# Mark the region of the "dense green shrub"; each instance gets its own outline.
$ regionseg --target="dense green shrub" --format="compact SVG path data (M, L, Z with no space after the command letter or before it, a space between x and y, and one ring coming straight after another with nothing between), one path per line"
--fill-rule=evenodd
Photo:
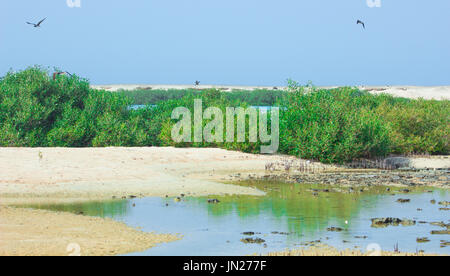
M160 103L157 108L159 109L158 113L163 114L161 122L161 131L159 137L162 146L191 147L217 147L255 153L259 152L260 144L258 143L248 143L226 142L226 128L223 133L223 142L193 142L175 143L172 138L171 135L172 128L177 121L170 119L172 111L177 107L185 107L190 110L191 114L194 115L194 100L201 99L203 106L203 111L208 107L217 107L223 112L223 123L225 129L226 124L226 107L241 107L246 108L250 105L237 101L231 101L226 95L218 90L213 89L203 90L201 94L195 93L188 94L181 99L168 101ZM247 142L249 134L248 118L246 118L246 132ZM212 120L205 120L201 123L203 128ZM234 128L237 129L237 121L235 117L234 124ZM194 125L192 122L192 135L194 132Z
M234 90L230 92L224 92L227 98L231 101L235 101L244 102L252 106L273 106L284 96L285 92L281 90L273 90L255 89L257 90L248 91L238 90Z
M450 101L425 100L421 99L398 103L400 102L392 103L384 102L378 107L376 111L391 127L391 134L392 148L394 153L403 154L425 153L434 154L448 154L450 151Z
M0 146L51 146L70 147L147 145L147 130L141 127L140 123L144 118L136 115L128 109L130 102L129 98L119 94L102 91L91 90L87 81L76 76L60 76L53 80L47 71L37 67L32 67L17 73L10 72L0 80L0 120L2 132L0 139Z
M168 100L180 99L190 94L195 94L199 95L202 93L199 91L194 89L178 90L174 89L162 90L140 89L134 90L120 90L117 92L131 99L132 105L155 105Z
M0 80L0 121L7 134L2 135L2 139L0 145L17 146L41 146L46 144L46 135L60 118L65 109L69 106L80 109L84 107L84 101L89 92L89 83L74 76L70 78L66 77L57 78L55 81L51 80L46 72L36 67L17 73L10 72ZM15 141L8 140L8 137L16 137Z
M32 67L20 72L10 72L0 79L0 146L11 147L15 146L38 147L54 146L67 147L143 146L212 147L217 147L255 153L259 152L260 143L239 142L207 143L176 143L172 140L171 131L176 121L171 119L172 110L183 105L193 113L194 99L203 99L203 109L213 106L220 108L225 116L227 107L247 107L253 105L278 105L280 109L280 153L328 162L339 163L362 157L384 156L391 153L403 154L416 153L449 154L450 112L450 101L411 100L382 94L376 96L354 88L342 88L330 90L318 89L311 86L303 87L291 82L290 91L263 91L245 92L241 91L223 92L217 90L153 91L144 93L140 103L159 103L155 105L136 110L130 109L130 105L137 104L136 97L126 91L120 93L101 91L90 89L88 81L75 76L60 76L53 80L47 71L39 67ZM249 134L247 124L246 129L247 142ZM204 119L203 126L209 122Z
M137 89L135 90L121 90L120 93L130 98L133 105L155 105L168 100L179 99L189 95L200 97L207 91L213 90L211 89L202 90L192 89L185 89L181 90L171 89L165 90ZM228 92L222 92L226 100L233 102L244 102L252 106L271 106L281 99L284 93L282 90L270 90L258 89L253 91L235 90Z
M319 160L323 162L339 162L348 161L360 157L367 157L382 156L388 154L390 149L389 128L370 106L364 93L352 88L343 88L332 90L317 89L309 90L298 88L285 96L281 103L282 109L280 121L280 151L291 155L295 155L303 158Z

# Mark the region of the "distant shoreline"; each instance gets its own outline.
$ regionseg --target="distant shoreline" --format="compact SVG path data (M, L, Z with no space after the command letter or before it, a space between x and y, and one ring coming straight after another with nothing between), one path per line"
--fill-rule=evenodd
M250 91L257 90L285 90L288 88L284 86L279 87L269 86L241 86L219 85L168 85L146 84L107 84L103 85L90 85L94 89L104 90L112 92L116 92L120 90L165 90L206 89L218 89L227 92L235 90L246 90ZM362 90L366 90L373 94L387 93L397 97L402 97L415 99L420 98L442 100L450 100L450 86L355 86ZM329 89L337 88L341 86L326 86L318 88Z

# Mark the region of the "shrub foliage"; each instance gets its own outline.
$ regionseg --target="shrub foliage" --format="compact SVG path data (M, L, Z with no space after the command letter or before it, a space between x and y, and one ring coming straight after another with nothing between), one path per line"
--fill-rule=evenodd
M392 153L399 154L421 153L449 154L450 101L411 100L384 95L374 95L349 87L330 90L314 88L310 86L302 87L291 81L289 91L261 91L245 92L241 91L223 92L216 90L199 91L195 90L177 91L139 91L105 92L91 89L87 80L74 76L60 76L53 80L48 71L39 67L32 67L20 72L10 72L0 79L0 147L47 147L51 146L66 147L147 146L217 147L250 152L259 152L260 143L174 143L171 137L171 129L176 122L170 118L175 107L185 106L193 112L194 99L202 98L204 108L211 106L219 107L225 115L226 107L258 105L278 105L280 109L280 153L331 163L345 162L356 158L384 156ZM131 109L130 104L158 104L135 110Z

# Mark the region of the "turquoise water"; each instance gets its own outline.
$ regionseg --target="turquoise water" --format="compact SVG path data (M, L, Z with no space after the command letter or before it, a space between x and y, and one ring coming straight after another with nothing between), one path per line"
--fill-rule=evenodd
M414 252L421 250L430 253L439 253L450 254L450 248L440 246L442 240L449 240L449 235L431 235L431 230L446 230L440 227L429 225L430 222L450 222L449 211L438 210L444 207L437 204L432 204L430 200L442 201L449 200L450 194L448 190L412 189L411 193L403 193L394 188L389 192L383 187L364 188L364 192L349 192L348 187L335 190L336 186L256 182L245 184L266 191L267 195L263 197L245 196L231 196L200 198L184 198L179 202L171 198L148 198L77 204L26 206L30 207L73 212L94 216L109 217L145 231L164 233L181 233L184 237L179 241L160 245L143 252L137 252L129 255L243 255L257 253L264 253L305 246L309 242L318 240L322 243L340 248L358 248L364 251L371 244L378 244L383 250L393 251L396 244L402 252ZM371 228L371 218L390 217L413 219L417 221L416 226L390 226L386 228ZM240 240L248 237L266 240L261 244L246 244ZM417 243L417 237L426 237L430 239L430 243ZM327 232L328 227L341 227L343 232ZM397 203L398 198L411 199L410 203ZM209 204L207 199L219 199L219 204ZM242 232L255 232L254 236L245 236ZM310 189L329 189L329 192L315 191Z

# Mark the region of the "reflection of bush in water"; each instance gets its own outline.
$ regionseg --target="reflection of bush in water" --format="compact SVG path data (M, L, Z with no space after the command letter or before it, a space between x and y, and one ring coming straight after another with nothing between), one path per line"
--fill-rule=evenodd
M106 217L123 216L128 212L129 208L128 202L124 200L119 200L117 201L100 202L82 203L63 204L49 205L33 205L21 206L23 207L41 209L63 212L68 212L83 215L91 216Z
M325 230L330 221L339 221L336 225L346 229L345 220L350 221L358 213L362 206L359 199L365 195L379 193L386 188L379 187L374 188L364 193L364 195L356 193L350 194L337 192L319 193L318 197L312 195L311 189L323 189L324 187L333 190L329 186L321 185L256 182L252 182L247 185L267 191L267 195L263 197L249 196L226 196L220 198L221 203L213 206L208 206L209 213L216 216L224 216L234 212L240 217L244 219L249 218L268 213L280 223L286 222L289 232L299 234L314 233L318 230Z

